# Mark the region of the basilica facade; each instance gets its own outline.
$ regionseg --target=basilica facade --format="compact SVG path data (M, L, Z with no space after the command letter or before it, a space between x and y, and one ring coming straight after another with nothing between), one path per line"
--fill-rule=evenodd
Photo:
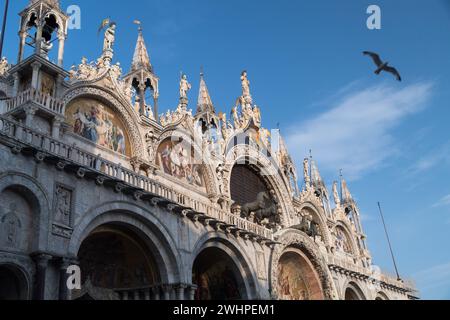
M75 300L231 300L248 299L315 300L406 300L415 298L416 292L413 285L383 273L374 268L360 219L360 212L344 179L334 183L330 193L313 158L305 159L299 175L280 133L263 128L261 109L254 103L248 74L244 71L236 80L242 82L242 91L229 115L216 112L202 73L197 104L189 103L191 86L185 74L180 79L179 105L174 110L159 114L159 78L154 72L140 27L130 70L126 73L114 59L114 48L121 40L116 38L116 24L108 19L103 21L104 39L103 50L93 62L83 57L79 65L65 71L63 62L68 20L57 0L31 0L21 13L18 60L11 65L5 57L0 64L0 299ZM81 273L81 287L71 290L67 285L69 266L78 266Z

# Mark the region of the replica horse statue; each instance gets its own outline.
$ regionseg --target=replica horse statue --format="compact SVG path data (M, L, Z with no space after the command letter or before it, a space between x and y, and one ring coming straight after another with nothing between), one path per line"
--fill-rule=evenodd
M261 210L266 209L266 202L271 200L270 199L269 194L266 192L260 192L257 196L257 200L251 203L246 204L242 206L241 211L241 215L244 219L249 217L251 213L256 213Z
M266 208L264 208L260 209L255 212L255 222L260 224L266 219L275 218L274 221L275 223L279 223L280 221L278 214L278 207L276 203L272 203L271 205Z

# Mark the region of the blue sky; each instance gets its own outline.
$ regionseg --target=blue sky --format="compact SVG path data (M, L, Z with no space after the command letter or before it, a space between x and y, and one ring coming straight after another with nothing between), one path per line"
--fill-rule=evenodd
M76 3L82 8L82 30L70 30L65 57L66 68L79 62L83 55L92 61L99 56L103 39L97 35L97 29L102 19L110 15L118 24L115 61L120 61L125 70L129 68L137 35L134 19L142 20L147 44L155 70L160 78L160 107L162 111L177 106L179 74L182 69L193 84L190 101L196 102L200 67L204 67L208 87L217 109L228 112L240 93L239 74L244 69L248 70L254 100L262 109L264 126L274 129L279 122L288 142L291 153L299 164L311 148L328 184L337 179L339 168L343 169L363 214L363 222L375 263L388 271L393 269L376 204L380 200L383 204L401 274L415 279L424 299L450 299L450 183L450 133L448 128L450 93L450 0L370 0L335 1L331 0L280 0L276 1L238 0L217 1L205 0L182 1L166 0L91 1L85 0L61 0L63 8ZM4 54L14 63L18 46L18 13L28 0L15 0L11 5ZM389 75L375 76L373 63L361 54L364 49L378 52L400 70L405 81L399 84ZM366 28L366 9L373 3L382 8L382 30L371 31Z

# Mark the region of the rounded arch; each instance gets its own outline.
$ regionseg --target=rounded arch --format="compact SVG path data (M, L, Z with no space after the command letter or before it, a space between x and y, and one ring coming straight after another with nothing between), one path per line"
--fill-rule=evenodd
M0 194L7 189L12 189L17 190L20 194L22 196L29 201L33 208L35 213L36 213L40 216L35 222L36 229L38 232L36 241L32 241L34 243L33 251L44 251L47 249L50 226L50 209L51 207L47 193L44 187L34 178L25 174L17 172L8 172L0 175Z
M20 266L14 263L7 263L0 263L0 301L11 300L31 300L31 278L27 271Z
M362 290L358 284L352 281L350 281L344 286L343 295L343 299L346 300L366 300L366 299L365 295Z
M387 301L391 300L385 292L382 291L378 292L378 293L375 299L375 300L382 301Z
M314 221L315 221L319 224L319 228L324 242L327 247L329 247L333 246L329 229L327 225L326 218L324 214L323 209L318 209L316 205L310 202L305 202L301 204L301 206L297 209L300 214L303 210L307 210L313 217Z
M191 147L191 153L190 155L193 159L194 164L199 166L202 171L202 176L204 180L207 195L211 198L215 196L219 195L219 188L216 182L214 171L214 169L207 161L206 163L203 155L203 151L201 147L198 142L201 141L201 136L197 142L193 127L188 129L193 131L191 133L183 128L177 127L170 127L165 129L159 137L157 142L155 151L156 157L156 164L159 160L158 159L159 153L164 146L163 144L169 141L180 140L180 139ZM162 167L161 170L165 170Z
M272 254L270 265L270 277L269 284L272 295L275 299L279 299L281 296L279 291L278 293L278 279L279 263L282 256L291 250L300 250L304 256L308 259L319 279L324 299L329 300L334 300L337 296L333 281L326 262L324 260L317 245L305 234L297 230L287 229L278 233L275 237L280 244L275 247Z
M288 247L283 252L278 263L278 286L277 290L279 298L283 300L324 300L325 298L319 276L308 256L304 251L294 247Z
M125 227L137 235L145 244L150 251L155 260L160 276L162 283L167 284L186 282L183 278L181 258L178 253L175 242L169 233L158 219L144 208L132 203L124 202L111 202L100 205L86 213L80 222L75 228L73 234L69 243L68 252L70 256L76 257L83 242L94 230L104 225L120 225Z
M147 286L153 286L162 283L160 271L153 255L154 249L149 246L142 232L135 227L128 224L115 222L102 225L93 230L82 242L77 258L80 262L80 266L83 271L82 276L82 284L89 280L95 286L101 288L113 289L140 288Z
M137 125L140 121L132 109L124 105L112 92L96 86L79 86L69 90L64 96L63 99L65 105L64 114L66 113L66 109L69 104L77 99L88 98L100 101L118 113L119 117L122 121L131 143L131 155L142 159L145 158L144 150L146 150L140 131Z
M281 177L279 168L274 162L274 160L261 153L261 151L251 146L239 144L227 151L226 158L226 162L224 170L224 193L231 197L231 178L233 167L239 164L250 164L259 171L260 176L263 177L264 181L273 189L278 200L282 214L281 217L281 224L285 226L291 225L291 218L289 214L293 212L292 199L290 193L287 189L285 184Z
M245 254L245 250L242 250L237 242L224 236L224 235L217 232L211 232L206 234L198 240L192 252L189 271L190 271L190 277L192 280L195 263L198 256L207 249L217 249L221 251L231 260L235 267L234 273L237 278L239 278L239 284L241 288L241 298L246 300L259 299L258 289L255 269L247 255Z
M345 252L352 255L357 255L358 250L358 246L349 226L345 221L338 220L333 230L333 232L336 238L336 242L333 246L337 248L339 244L338 242L340 241L339 236L339 230L345 234L342 235L344 235L350 246L350 252Z

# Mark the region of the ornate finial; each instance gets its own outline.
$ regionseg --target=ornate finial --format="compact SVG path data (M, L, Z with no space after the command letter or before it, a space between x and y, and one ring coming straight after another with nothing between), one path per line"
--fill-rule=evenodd
M215 111L206 83L204 77L204 73L203 66L201 67L200 78L200 83L198 100L197 107L197 113L208 112L214 113Z
M137 25L138 25L138 31L141 32L143 31L142 24L143 23L139 20L134 20L133 23Z
M139 20L135 20L134 23L138 25L139 25L139 30L138 28L139 33L133 57L132 66L132 70L134 71L142 68L147 70L148 71L153 72L152 67L150 60L150 59L144 39L143 34L142 24Z

